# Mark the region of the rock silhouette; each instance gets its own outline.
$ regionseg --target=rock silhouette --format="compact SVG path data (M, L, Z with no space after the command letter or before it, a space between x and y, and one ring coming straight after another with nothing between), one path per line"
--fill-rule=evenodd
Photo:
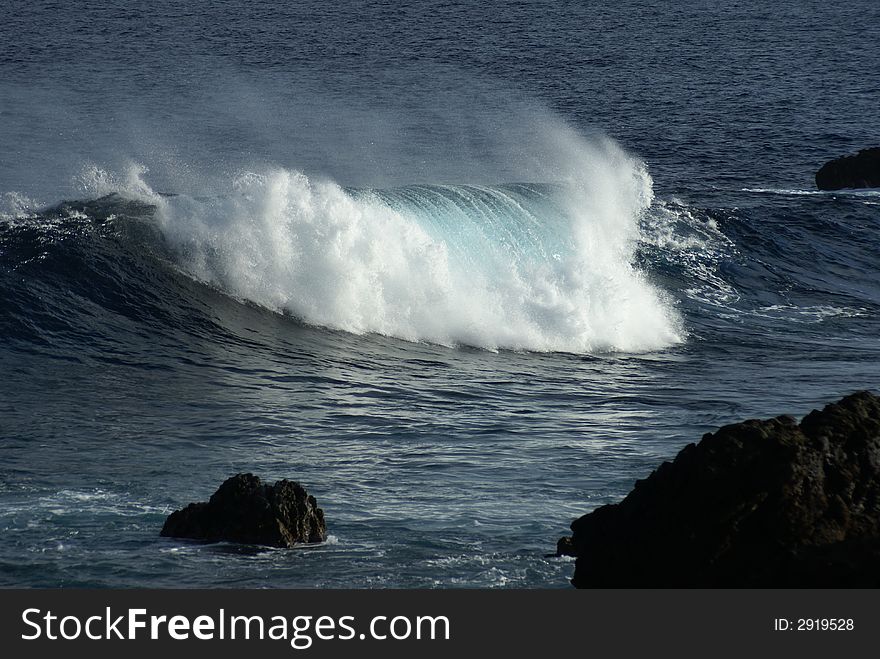
M850 188L871 188L880 187L880 147L861 150L856 154L842 157L829 161L818 170L815 177L817 187L821 190L836 190Z
M259 478L251 474L238 474L225 481L207 502L192 503L168 516L161 531L161 536L196 539L215 542L224 541L288 548L297 544L321 542L327 538L323 511L318 507L315 499L298 483L282 479L273 485L263 484Z
M880 587L880 397L861 391L806 416L799 425L792 417L748 421L726 426L683 449L672 463L664 463L646 479L637 482L632 492L620 503L603 506L573 522L571 544L563 545L577 556L573 585L582 587Z

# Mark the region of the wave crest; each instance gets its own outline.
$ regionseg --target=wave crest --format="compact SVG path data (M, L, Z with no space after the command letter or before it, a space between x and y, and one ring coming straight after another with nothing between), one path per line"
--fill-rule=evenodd
M357 333L377 333L413 341L480 347L565 352L642 351L662 348L683 340L679 320L670 302L632 265L639 232L639 217L652 201L651 180L643 165L609 142L593 147L572 167L569 179L553 185L420 185L378 190L345 188L332 181L311 179L301 172L278 169L240 174L230 184L230 195L207 198L153 194L137 167L125 178L122 192L149 200L156 206L159 225L180 266L193 277L265 307L296 316L307 323ZM91 175L103 194L112 177Z

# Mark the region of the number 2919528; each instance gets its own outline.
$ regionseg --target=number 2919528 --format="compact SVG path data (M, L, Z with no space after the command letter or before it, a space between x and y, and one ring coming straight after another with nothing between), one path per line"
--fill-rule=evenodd
M851 618L800 618L796 619L776 618L774 621L774 631L852 631L854 628L854 620Z

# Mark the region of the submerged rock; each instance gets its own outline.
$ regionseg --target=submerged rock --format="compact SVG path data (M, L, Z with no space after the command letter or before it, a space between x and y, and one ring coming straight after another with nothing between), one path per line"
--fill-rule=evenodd
M193 503L169 515L161 531L160 536L217 541L225 541L288 548L297 544L321 542L326 539L326 529L323 512L314 500L299 483L281 479L273 485L263 484L259 478L251 474L238 474L225 481L207 502Z
M815 177L817 187L821 190L836 190L848 188L869 188L880 187L880 147L861 150L856 154L842 157L829 161L818 170Z
M572 544L577 558L573 584L578 587L880 587L880 397L861 391L806 416L799 425L791 416L728 425L683 449L672 463L665 462L645 480L637 481L634 489L621 503L603 506L573 522Z

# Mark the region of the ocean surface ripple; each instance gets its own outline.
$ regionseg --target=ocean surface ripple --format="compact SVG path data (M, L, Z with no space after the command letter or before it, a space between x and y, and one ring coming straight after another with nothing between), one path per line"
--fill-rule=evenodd
M710 429L749 417L801 414L857 389L876 388L880 371L880 190L816 192L811 175L824 160L876 142L878 3L747 2L715 7L692 1L659 10L639 1L607 7L521 2L504 12L453 2L427 16L417 3L374 3L342 4L209 2L197 11L163 0L150 11L122 3L23 3L15 0L0 39L0 586L97 587L566 587L570 560L545 557L573 518L629 492L633 482ZM321 546L291 551L193 543L158 537L165 514L191 501L203 500L228 476L241 471L301 481L325 510L331 539Z

